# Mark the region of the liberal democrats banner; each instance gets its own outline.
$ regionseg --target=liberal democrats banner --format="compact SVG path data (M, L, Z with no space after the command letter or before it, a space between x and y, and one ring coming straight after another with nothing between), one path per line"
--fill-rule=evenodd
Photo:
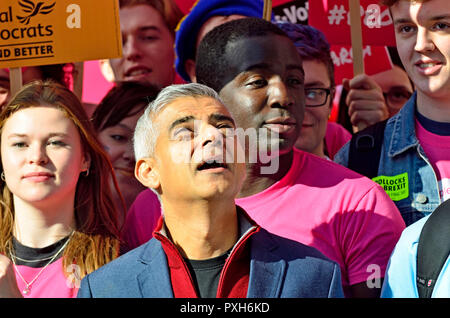
M6 68L64 63L120 57L122 53L118 0L0 0L0 68Z

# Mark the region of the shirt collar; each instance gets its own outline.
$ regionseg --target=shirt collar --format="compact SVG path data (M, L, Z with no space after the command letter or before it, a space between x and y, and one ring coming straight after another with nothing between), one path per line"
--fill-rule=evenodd
M238 218L239 233L239 237L238 241L234 244L233 250L238 244L239 246L240 241L247 237L249 233L259 231L260 226L249 216L245 210L240 207L241 206L236 205L237 214ZM162 214L158 222L158 224L154 231L153 236L157 238L160 234L169 240L170 239L167 233L167 229L165 225L164 218L164 214Z
M393 127L392 129L393 131L389 146L388 153L389 157L394 157L404 152L413 147L416 147L419 143L419 142L416 136L415 125L415 112L417 101L417 93L415 92L411 97L397 114L390 118L387 125Z

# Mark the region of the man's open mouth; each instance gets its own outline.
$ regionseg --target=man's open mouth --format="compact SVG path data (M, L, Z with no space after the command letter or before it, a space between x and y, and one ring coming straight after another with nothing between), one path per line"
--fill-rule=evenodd
M197 168L198 171L203 171L208 170L221 168L226 169L228 169L228 165L225 163L215 159L211 160L208 160L201 163Z

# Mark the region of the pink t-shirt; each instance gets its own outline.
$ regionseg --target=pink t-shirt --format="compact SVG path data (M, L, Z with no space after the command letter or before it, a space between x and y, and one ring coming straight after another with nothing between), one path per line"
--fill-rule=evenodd
M416 119L416 135L428 158L435 172L438 181L440 196L443 201L450 199L450 136L441 136L428 131Z
M340 264L344 291L348 291L348 286L363 282L374 277L383 277L391 253L405 226L404 222L395 205L380 186L371 180L335 163L296 149L291 169L282 179L264 191L249 197L236 199L236 204L244 208L250 216L261 226L273 233L315 247L326 256ZM146 197L152 194L148 189L137 200L145 200L138 205L145 208L132 210L127 218L129 231L135 227L137 233L147 232L142 238L134 237L135 242L144 243L150 236L152 221L161 211L147 209Z
M341 148L343 146L350 140L352 136L350 132L341 125L335 122L330 122L330 120L327 124L327 128L325 138L326 147L328 152L329 157L332 161L335 155Z
M236 203L245 209L259 225L271 232L317 248L326 256L340 264L344 291L351 285L366 281L378 272L382 278L391 253L405 226L404 222L395 205L379 185L365 177L337 164L295 149L294 161L291 168L284 178L267 189L250 197L237 199Z
M76 298L80 284L80 281L72 269L68 269L68 277L64 275L62 263L63 257L60 258L45 268L31 286L29 294L22 294L24 298ZM23 277L27 282L31 282L42 269L43 268L34 268L22 265L18 265L17 267ZM25 284L21 277L18 274L15 270L16 276L15 274L18 287L21 292L25 289Z
M125 251L128 251L137 247L146 242L152 238L152 233L156 226L161 215L161 208L159 200L155 193L149 189L146 189L138 195L128 211L126 220L122 232L122 238L125 243Z

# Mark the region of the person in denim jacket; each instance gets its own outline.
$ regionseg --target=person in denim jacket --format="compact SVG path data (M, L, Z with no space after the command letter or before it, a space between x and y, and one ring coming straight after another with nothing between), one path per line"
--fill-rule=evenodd
M427 157L416 136L415 125L416 92L398 114L389 119L386 125L382 149L378 171L378 176L397 176L393 182L402 183L401 185L397 185L399 191L388 192L401 213L406 225L411 224L432 212L440 203L439 193L437 189L437 180L433 169ZM349 142L338 152L333 161L348 167ZM398 201L395 196L398 192L400 194ZM406 175L409 182L405 185ZM400 190L403 190L403 199Z
M389 6L394 23L398 52L408 74L415 85L416 91L400 112L388 120L385 129L377 176L374 180L382 185L396 204L402 215L407 226L429 214L443 201L450 198L448 185L450 178L450 36L450 9L446 0L431 0L418 2L403 0L387 0L383 3ZM349 147L348 142L335 157L334 161L348 167Z

